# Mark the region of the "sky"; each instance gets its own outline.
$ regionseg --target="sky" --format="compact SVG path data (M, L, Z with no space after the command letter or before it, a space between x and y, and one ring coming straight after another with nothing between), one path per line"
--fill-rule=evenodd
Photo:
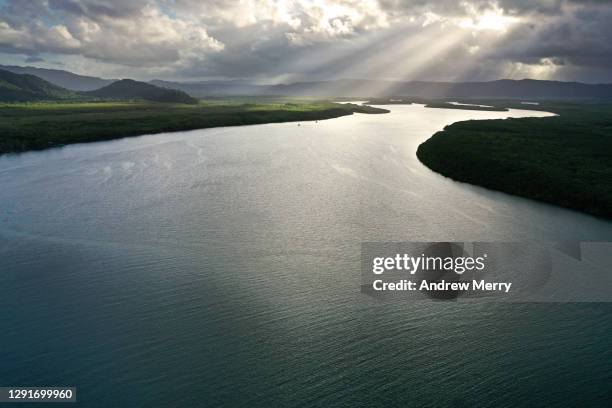
M485 81L503 78L520 79L526 78L589 82L612 82L612 1L606 0L305 0L130 0L112 1L90 0L0 0L0 63L60 69L107 78L161 79L176 80L239 79L260 83L284 83L345 78L396 80Z

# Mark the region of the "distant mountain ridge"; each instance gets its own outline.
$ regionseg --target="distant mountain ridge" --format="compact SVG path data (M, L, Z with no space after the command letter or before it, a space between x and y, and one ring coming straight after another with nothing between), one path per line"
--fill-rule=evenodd
M68 71L62 70L40 68L28 66L10 66L0 65L0 69L19 74L27 74L34 75L51 83L64 88L75 91L88 91L98 89L107 85L117 80L111 79L106 79L90 76L79 75Z
M12 72L0 69L0 101L11 102L25 102L32 101L55 100L78 99L79 95L76 93L48 82L36 76L27 74L16 74Z
M417 81L405 82L362 80L344 80L276 85L271 88L270 92L281 94L308 94L312 96L325 96L329 95L346 96L381 97L400 96L430 98L519 98L539 99L612 98L612 84L587 84L572 82L529 80L512 80L505 79L487 82L433 82Z
M148 83L167 88L178 89L197 97L210 96L227 96L250 95L270 95L269 86L264 86L252 84L245 81L209 81L185 82L158 80L156 78Z
M259 95L331 97L389 97L458 98L523 99L583 99L587 98L612 99L612 84L589 84L574 82L535 80L530 79L516 80L505 79L485 82L447 82L413 81L406 82L379 80L345 79L270 85L257 85L244 80L200 81L165 81L156 79L147 83L169 89L179 90L196 97L218 96ZM68 71L44 69L32 67L0 66L8 71L33 74L54 84L68 89L82 91L94 91L118 81L74 74Z
M141 82L129 79L123 79L94 91L83 92L84 95L102 98L119 99L144 99L158 102L181 103L193 104L198 102L197 99L193 98L186 93L180 90L164 88L153 85L149 83Z
M151 83L182 90L196 97L234 95L265 95L331 97L390 97L394 96L432 98L459 98L556 99L594 98L612 99L612 84L588 84L573 82L550 81L523 79L525 80L511 80L507 79L485 82L437 82L415 81L406 82L371 80L346 80L338 80L269 85L256 85L243 82L225 81L179 82L153 80Z
M179 90L163 88L147 83L126 79L117 81L94 91L80 92L75 92L53 84L36 76L28 74L18 74L0 69L0 102L25 102L48 101L105 99L121 100L140 99L158 102L196 104L198 100Z

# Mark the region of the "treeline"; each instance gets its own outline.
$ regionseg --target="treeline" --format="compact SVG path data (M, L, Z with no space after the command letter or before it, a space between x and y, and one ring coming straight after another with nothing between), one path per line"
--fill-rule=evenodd
M304 121L328 119L351 114L355 112L368 113L385 113L387 110L357 105L316 102L211 105L204 103L196 105L152 103L142 102L106 102L104 103L51 103L7 104L0 108L0 154L42 149L76 143L106 140L138 135L216 127L295 121Z
M474 121L459 122L446 127L418 147L417 157L431 169L453 179L586 212L598 216L612 218L612 105L602 104L553 104L541 103L536 109L558 113L556 117Z

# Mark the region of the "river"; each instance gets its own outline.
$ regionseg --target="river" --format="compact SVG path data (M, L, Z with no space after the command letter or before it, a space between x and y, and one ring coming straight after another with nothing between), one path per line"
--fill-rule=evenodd
M549 115L533 111L492 112L426 108L421 105L391 105L388 115L356 115L323 121L220 128L144 136L0 157L0 385L64 385L77 387L77 399L87 406L399 406L566 406L603 404L611 396L604 386L612 381L612 309L609 304L385 303L359 293L361 241L465 241L612 240L612 222L557 207L453 181L429 170L415 156L417 146L446 125L460 120Z

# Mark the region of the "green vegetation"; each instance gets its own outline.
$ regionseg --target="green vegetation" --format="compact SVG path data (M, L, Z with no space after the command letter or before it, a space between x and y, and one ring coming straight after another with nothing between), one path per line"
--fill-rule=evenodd
M370 105L409 105L415 103L414 98L402 97L398 97L394 98L369 98L367 104Z
M356 113L370 114L389 113L390 111L385 109L379 108L375 108L370 106L350 103L346 103L339 105L346 109Z
M507 111L507 107L493 106L485 106L485 104L476 102L469 100L460 104L452 103L448 101L448 98L441 99L437 99L417 97L392 97L388 98L377 98L369 99L366 105L400 105L421 104L425 104L427 108L435 108L452 109L467 110L490 111Z
M300 101L283 103L252 103L248 104L215 101L211 103L203 102L194 105L182 104L167 104L147 102L104 102L0 104L0 153L19 152L77 143L105 140L138 135L224 126L246 125L279 122L317 120L328 119L351 114L355 112L368 113L384 113L389 112L383 109L351 104L338 104L327 102L308 102Z
M455 104L447 102L434 102L426 104L425 108L433 108L454 109L465 110L488 111L508 111L508 109L504 107L487 106L480 104Z
M501 106L496 106L483 103L470 99L457 103L447 101L450 98L437 99L418 97L390 97L388 98L377 98L369 99L366 105L400 105L423 104L428 108L437 108L450 109L467 110L490 111L508 111L508 108ZM516 103L516 101L510 101L510 103ZM498 101L493 101L497 103Z
M447 127L419 146L417 153L418 158L431 169L453 179L582 211L604 217L612 217L612 105L591 103L553 103L541 102L538 106L524 105L519 102L484 101L474 102L521 109L534 109L558 113L556 117L474 121L458 122Z
M59 100L78 99L79 95L76 93L52 84L44 80L32 75L22 74L17 74L4 70L0 70L0 101L13 102L38 101L45 100Z
M36 76L25 74L17 74L4 70L0 70L0 102L29 102L52 101L64 101L68 100L81 101L116 100L143 100L167 103L176 103L197 104L198 100L179 90L162 88L147 83L126 79L117 81L94 91L82 92L74 92L48 82Z
M84 95L97 98L110 99L142 99L150 101L169 103L176 103L197 104L198 100L179 90L163 88L143 82L136 81L128 79L124 79L112 83L106 86L96 90L83 93Z

